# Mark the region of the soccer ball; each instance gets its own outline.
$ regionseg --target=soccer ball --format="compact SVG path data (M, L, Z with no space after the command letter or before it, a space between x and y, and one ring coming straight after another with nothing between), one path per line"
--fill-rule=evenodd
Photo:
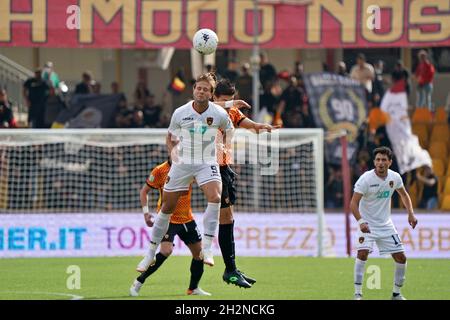
M208 55L216 51L216 49L218 45L218 38L215 32L209 29L199 29L195 34L193 38L193 46L199 53L204 55Z

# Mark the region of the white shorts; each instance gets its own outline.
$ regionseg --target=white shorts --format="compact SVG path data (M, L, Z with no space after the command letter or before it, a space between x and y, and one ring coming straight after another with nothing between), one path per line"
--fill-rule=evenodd
M188 191L191 183L195 180L199 186L201 186L209 182L214 181L221 183L221 177L219 168L219 164L181 164L177 165L172 163L166 182L164 186L164 191L167 192Z
M368 250L371 254L373 251L374 242L377 245L380 255L391 254L393 253L404 252L404 247L398 234L394 232L392 235L379 237L371 235L370 233L362 233L360 230L358 233L357 243L356 247L357 251L362 250Z

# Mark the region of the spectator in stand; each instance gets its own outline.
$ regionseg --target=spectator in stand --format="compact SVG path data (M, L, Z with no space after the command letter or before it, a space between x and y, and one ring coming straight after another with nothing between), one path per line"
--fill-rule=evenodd
M342 76L347 77L349 76L346 65L344 61L340 61L337 66L336 74L337 72L337 74Z
M73 93L78 94L88 94L93 93L93 89L92 85L93 77L91 72L89 71L85 71L82 75L82 82L81 82L76 85L75 92Z
M265 85L263 93L264 94L260 95L260 110L263 112L268 114L273 117L275 114L276 108L278 101L278 97L273 93L272 89L272 85L270 82L266 82L266 87ZM256 121L260 121L257 118Z
M277 79L277 73L275 68L269 61L269 60L268 56L266 52L261 52L260 55L260 69L259 73L260 77L260 81L263 88L271 88L276 81Z
M299 128L305 126L304 115L305 112L304 107L304 92L302 88L298 85L298 81L296 77L291 77L289 84L283 92L281 96L280 101L278 105L277 112L281 117L284 127L289 128Z
M292 76L293 76L298 80L303 80L304 68L304 66L302 62L298 61L296 61L294 65L294 70Z
M383 74L384 63L382 60L378 60L374 67L375 77L373 81L373 95L372 93L373 101L373 105L376 106L380 106L382 98L383 98L385 91L384 85Z
M329 177L326 186L326 208L343 208L343 181L341 169L335 166L329 166Z
M149 89L148 90L147 85L144 80L139 80L139 81L136 86L136 88L134 94L134 98L135 104L139 106L143 106L144 105L147 98L151 93Z
M60 80L58 75L54 70L53 66L53 62L49 61L47 62L46 62L43 69L42 78L46 81L54 88L58 89L59 87Z
M55 121L58 115L66 106L62 98L57 93L57 89L54 87L50 87L49 94L49 96L46 102L45 119L44 117L45 122L45 126L46 128L50 128Z
M371 100L372 90L372 82L375 77L374 67L366 62L365 54L360 53L357 57L356 64L352 68L350 73L350 77L358 81L365 87L367 95L368 100Z
M424 184L421 201L420 200L419 208L431 210L436 209L438 204L438 180L431 167L427 166L424 166L422 175L421 170L417 170L416 177L418 180Z
M253 79L251 74L250 73L250 64L248 63L244 63L241 68L241 73L238 77L236 81L236 87L238 91L239 98L247 102L251 105L252 105L253 91L252 84L253 86Z
M101 83L97 81L93 80L95 81L92 81L92 90L94 94L101 94Z
M228 65L223 75L223 77L229 79L232 83L236 83L237 80L239 76L238 67L238 65L234 57L228 61Z
M42 75L42 69L36 69L34 77L30 78L26 80L23 86L23 94L26 100L28 107L28 119L29 127L34 128L46 128L45 121L45 116L46 104L49 94L50 86L47 82L43 80Z
M6 89L2 88L0 88L0 128L17 128L17 124L13 114L11 102L8 99L7 93Z
M128 106L127 101L125 97L122 97L119 102L118 109L118 110L115 117L116 127L119 128L129 128L132 126L133 120L133 110L131 110Z
M408 76L409 76L406 70L402 68L402 66L397 63L391 75L392 83L391 87L389 90L390 92L394 93L405 92L408 96L408 85L407 80L408 82Z
M144 123L145 127L156 127L159 125L162 108L160 105L155 105L154 100L154 95L150 94L147 98L143 108Z
M402 60L398 60L395 65L393 71L391 75L393 84L398 81L402 81L404 82L405 90L407 94L408 97L410 93L409 74L409 72L404 68Z
M111 83L111 93L114 94L121 94L120 89L119 83L115 81Z
M416 68L415 73L415 77L417 84L418 99L417 103L417 107L428 107L429 110L432 111L432 102L433 82L435 71L434 65L429 61L428 54L425 50L421 50L418 55L419 57L419 63Z
M144 114L142 110L136 109L132 112L133 119L132 117L131 129L132 128L144 128L145 126L144 118Z

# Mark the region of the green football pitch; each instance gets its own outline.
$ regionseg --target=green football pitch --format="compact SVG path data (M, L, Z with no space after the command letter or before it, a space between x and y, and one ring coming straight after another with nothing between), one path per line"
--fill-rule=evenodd
M155 299L188 300L197 299L268 300L353 299L353 268L354 260L349 258L307 258L303 257L285 258L254 258L244 257L238 258L239 269L258 280L251 289L242 289L232 285L228 285L221 280L224 267L221 257L216 257L216 267L206 267L200 285L205 290L212 293L211 297L187 296L185 293L189 283L190 257L174 256L167 260L158 271L149 278L142 289L140 297L132 298L128 296L128 290L137 273L134 269L141 257L95 258L50 258L0 259L0 299L26 300L31 299L137 299ZM407 299L450 299L450 259L409 259L405 285L402 292ZM372 258L367 262L364 289L364 298L368 300L389 299L391 294L394 265L392 259ZM68 285L76 285L78 274L80 289L68 289ZM79 272L71 273L70 265L79 267Z

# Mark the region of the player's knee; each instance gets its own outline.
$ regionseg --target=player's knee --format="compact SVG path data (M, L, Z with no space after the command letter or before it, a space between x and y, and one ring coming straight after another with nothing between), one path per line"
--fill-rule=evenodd
M399 263L400 264L405 264L407 260L407 259L404 253L399 253L401 254L395 254L394 257L395 262Z
M160 252L160 253L166 257L168 257L172 254L173 250L172 248L166 247L161 247Z
M215 203L221 203L221 197L220 193L217 193L210 195L207 200L208 202Z

